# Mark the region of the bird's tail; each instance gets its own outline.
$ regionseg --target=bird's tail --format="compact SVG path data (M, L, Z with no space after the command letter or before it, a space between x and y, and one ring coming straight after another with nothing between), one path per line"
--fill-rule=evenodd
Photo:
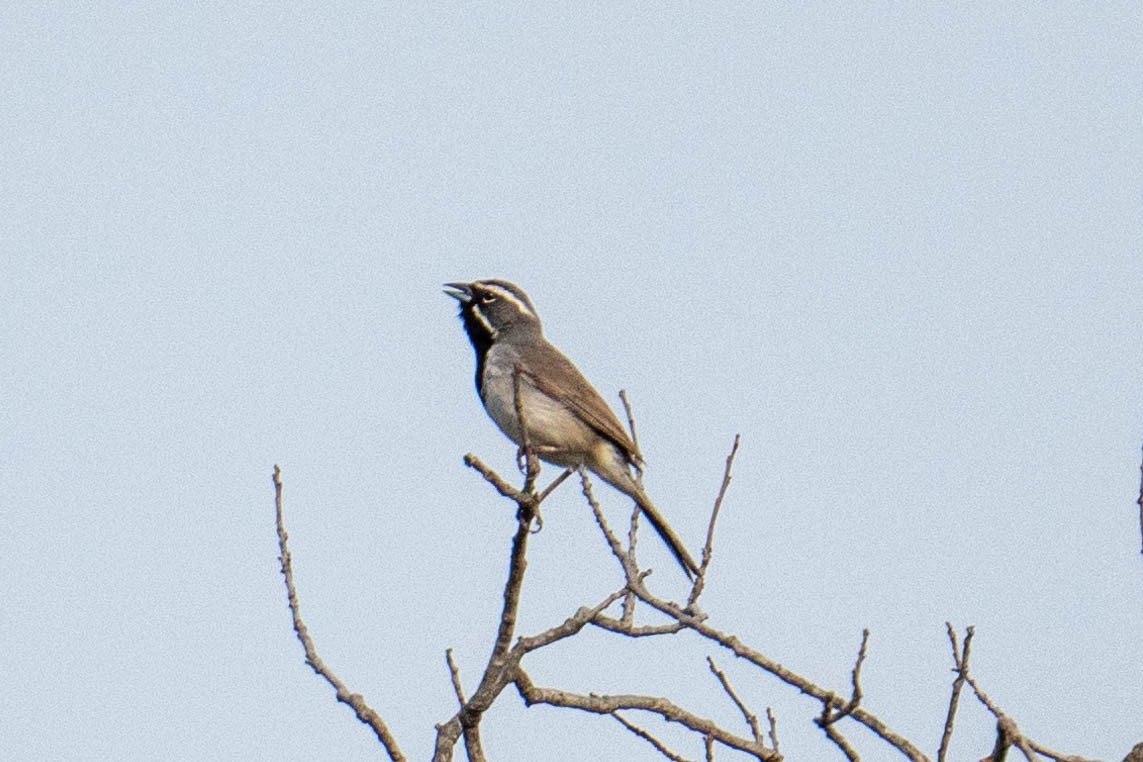
M648 519L652 526L668 547L689 579L693 579L699 572L700 568L689 553L681 539L642 490L638 488L632 496L636 501L643 513Z

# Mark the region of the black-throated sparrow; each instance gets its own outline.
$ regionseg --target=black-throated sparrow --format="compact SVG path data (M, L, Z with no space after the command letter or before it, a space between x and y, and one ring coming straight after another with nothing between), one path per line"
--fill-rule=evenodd
M543 337L540 319L530 299L518 286L503 280L489 279L466 283L447 283L445 292L460 302L460 316L476 354L476 387L486 411L497 425L516 445L522 445L522 433L516 405L516 368L519 368L519 388L529 447L539 458L559 466L587 469L634 500L677 559L689 577L700 570L679 537L667 523L631 473L631 468L642 465L634 444L606 402L570 361Z

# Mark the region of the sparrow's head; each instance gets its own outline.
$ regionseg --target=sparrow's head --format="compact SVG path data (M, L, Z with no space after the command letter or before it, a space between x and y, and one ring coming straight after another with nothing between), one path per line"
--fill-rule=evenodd
M485 279L467 283L447 283L445 292L459 302L462 321L471 340L476 344L490 343L506 333L541 332L541 322L530 299L522 289L507 281L496 279Z

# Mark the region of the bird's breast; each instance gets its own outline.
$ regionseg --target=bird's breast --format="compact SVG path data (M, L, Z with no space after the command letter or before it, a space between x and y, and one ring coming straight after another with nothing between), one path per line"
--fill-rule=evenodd
M595 432L560 402L537 389L524 373L519 381L523 417L527 427L529 443L543 459L559 465L572 466L582 464L598 438ZM515 401L516 384L514 376L518 358L513 351L505 351L494 346L490 351L484 369L481 388L482 401L487 412L503 433L519 446L523 443L522 431Z

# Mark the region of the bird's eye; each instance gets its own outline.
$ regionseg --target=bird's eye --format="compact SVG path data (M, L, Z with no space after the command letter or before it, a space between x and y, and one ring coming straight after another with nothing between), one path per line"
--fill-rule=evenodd
M496 301L498 297L494 294L486 292L480 296L480 301L485 304L489 304Z

